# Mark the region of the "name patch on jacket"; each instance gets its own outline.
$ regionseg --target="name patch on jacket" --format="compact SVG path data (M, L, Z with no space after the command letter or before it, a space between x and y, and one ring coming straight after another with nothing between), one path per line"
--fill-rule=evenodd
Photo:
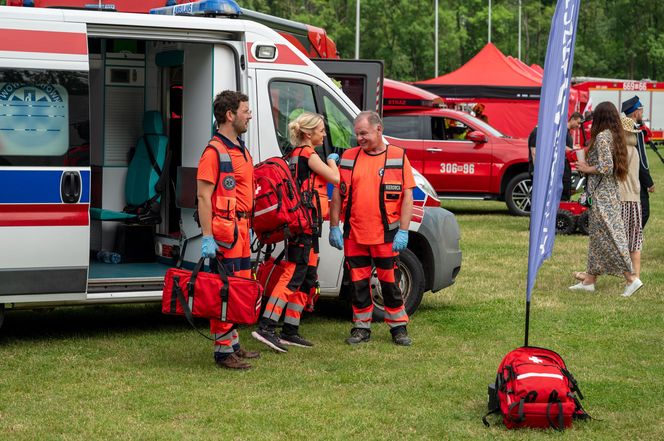
M400 184L384 184L384 189L385 191L394 192L401 192L402 190L402 185Z

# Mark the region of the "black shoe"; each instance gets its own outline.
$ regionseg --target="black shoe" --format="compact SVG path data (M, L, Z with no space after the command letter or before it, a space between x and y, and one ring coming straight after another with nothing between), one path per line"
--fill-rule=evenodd
M400 326L393 329L392 336L393 341L396 345L405 346L410 346L412 343L412 339L408 336L407 331L405 326Z
M281 343L287 345L309 348L314 346L312 342L304 338L298 334L294 334L290 335L282 332L279 337Z
M362 328L353 328L351 331L351 336L345 340L348 345L354 345L370 341L370 330Z
M259 341L265 344L272 349L278 352L283 353L288 352L288 348L280 342L280 339L276 336L275 332L271 330L263 329L259 328L258 330L252 332L252 336Z

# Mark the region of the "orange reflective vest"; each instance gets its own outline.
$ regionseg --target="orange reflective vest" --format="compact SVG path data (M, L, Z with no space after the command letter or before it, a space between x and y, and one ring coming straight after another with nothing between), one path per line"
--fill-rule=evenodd
M379 208L386 238L392 235L399 226L401 213L401 198L404 188L404 174L403 174L405 150L388 144L379 188L363 188L361 192L373 192ZM355 147L344 152L340 164L340 178L339 191L342 203L341 212L342 220L344 220L344 237L348 238L350 234L350 224L352 201L352 189L353 175L358 165L357 161L361 151L361 147Z
M322 229L322 224L325 214L322 209L321 198L316 185L318 176L308 166L309 157L302 155L305 147L310 147L313 155L317 154L313 148L309 146L300 146L294 148L288 155L287 161L292 175L299 188L303 205L310 211L312 223L311 228L311 233L319 237ZM327 206L327 194L325 194L326 208Z
M231 158L227 148L222 141L215 137L213 137L206 148L212 148L216 150L219 158L219 173L212 196L212 233L215 240L220 246L229 249L233 247L238 239L238 226L236 212L237 200L235 175Z

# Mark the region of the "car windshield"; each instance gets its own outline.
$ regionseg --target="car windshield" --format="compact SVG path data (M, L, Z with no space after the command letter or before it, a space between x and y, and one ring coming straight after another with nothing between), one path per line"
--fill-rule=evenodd
M495 137L509 137L487 123L471 115L467 114L466 115L470 120L470 121L473 126L478 128L483 131L490 134Z

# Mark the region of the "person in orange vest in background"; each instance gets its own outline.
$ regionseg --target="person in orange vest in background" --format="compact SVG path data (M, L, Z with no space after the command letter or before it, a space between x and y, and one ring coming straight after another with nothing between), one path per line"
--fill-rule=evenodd
M252 332L252 336L274 350L281 353L288 351L287 345L309 348L314 344L299 334L300 317L306 305L309 292L317 284L317 275L320 231L317 227L286 241L287 248L283 271L270 295L257 330ZM321 115L308 112L303 112L289 124L290 140L294 147L287 156L290 170L301 192L303 202L309 209L316 225L324 214L319 212L320 204L316 202L319 198L315 185L315 177L322 177L325 181L335 184L339 184L339 171L336 163L340 156L334 152L328 155L325 163L313 149L321 145L326 134L325 121ZM276 327L283 312L284 323L281 334L276 336ZM321 198L327 199L327 194L322 194Z
M409 226L412 216L414 179L411 166L403 149L383 143L383 122L376 112L366 111L360 113L353 123L359 146L345 151L340 162L341 177L339 186L334 189L330 211L330 244L337 249L343 249L354 289L352 298L353 324L350 337L346 339L347 343L353 345L369 341L373 309L370 282L373 260L380 285L385 307L385 322L390 326L393 342L398 345L409 346L412 342L406 328L409 321L403 302L402 294L395 278L395 270L399 253L407 247ZM343 215L344 223L343 235L339 227L340 215Z
M210 267L241 277L251 278L250 243L250 219L254 202L254 193L253 160L240 135L246 132L248 124L252 117L247 96L238 92L227 90L216 95L213 106L217 130L205 149L199 163L197 175L197 195L199 220L203 236L201 256L210 259ZM244 360L259 358L260 353L248 351L240 347L239 336L235 325L215 319L210 319L210 330L214 337L214 358L218 366L230 369L248 369L252 366ZM219 262L224 268L218 268Z

